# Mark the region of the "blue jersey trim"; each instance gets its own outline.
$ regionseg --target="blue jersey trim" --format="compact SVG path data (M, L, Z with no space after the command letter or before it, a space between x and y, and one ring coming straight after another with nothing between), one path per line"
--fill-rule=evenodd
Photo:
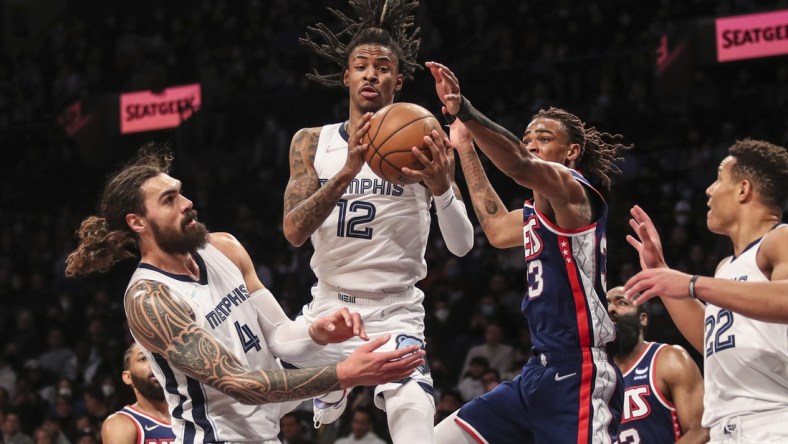
M195 282L190 276L172 273L160 269L148 263L140 262L137 267L154 271L155 271L176 280L184 282ZM200 279L196 282L201 285L208 285L207 268L203 259L197 252L193 252L192 256L195 260L198 266L200 273Z

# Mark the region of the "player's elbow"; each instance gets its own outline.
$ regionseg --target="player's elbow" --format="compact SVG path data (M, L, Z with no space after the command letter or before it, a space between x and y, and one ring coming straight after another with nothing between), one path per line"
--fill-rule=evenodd
M458 257L464 257L472 249L473 245L473 234L472 234L466 238L460 240L460 241L453 244L447 244L447 249L454 255Z
M284 220L283 227L283 232L286 239L290 244L296 247L299 247L303 245L309 237L309 236L305 234L286 219Z

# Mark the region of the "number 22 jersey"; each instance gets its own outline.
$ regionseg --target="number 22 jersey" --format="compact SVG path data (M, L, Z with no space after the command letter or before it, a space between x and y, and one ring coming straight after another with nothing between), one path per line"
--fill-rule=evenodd
M705 334L704 411L702 422L703 427L713 427L718 425L726 418L788 408L788 325L757 321L708 303L705 309ZM765 282L769 280L757 266L756 255L765 236L749 245L739 256L726 258L715 274L716 278L753 282Z

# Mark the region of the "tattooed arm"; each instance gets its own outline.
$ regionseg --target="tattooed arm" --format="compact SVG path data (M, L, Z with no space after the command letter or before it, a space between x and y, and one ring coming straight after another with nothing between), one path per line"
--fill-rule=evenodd
M497 248L509 248L523 245L523 235L522 226L523 216L522 209L509 212L491 185L484 170L467 129L459 120L455 120L450 129L450 139L458 154L475 213L490 244Z
M558 162L542 160L529 151L529 145L521 141L509 131L494 122L477 110L461 95L459 82L454 74L445 66L434 62L428 62L427 66L435 79L436 90L447 112L458 117L465 125L482 152L486 154L496 167L519 184L534 191L536 207L560 227L566 229L576 229L591 223L594 219L593 210L584 186L574 178L569 168Z
M347 359L337 364L323 367L292 370L275 369L271 370L251 370L243 366L230 351L206 330L196 324L193 319L194 314L188 305L183 302L164 284L149 280L140 280L130 287L126 294L124 303L130 329L137 341L149 351L165 358L171 366L189 376L214 388L244 404L258 404L310 398L327 392L359 385L374 385L403 378L410 374L416 367L423 364L422 353L415 346L392 352L372 352L388 340L387 335L363 345Z
M293 138L290 149L290 178L285 191L283 229L286 238L294 246L301 246L330 214L354 177L358 174L363 165L363 154L368 145L359 143L369 127L368 122L372 114L367 112L357 123L349 142L347 161L341 170L333 177L321 186L314 164L316 150L321 128L309 128L300 130Z

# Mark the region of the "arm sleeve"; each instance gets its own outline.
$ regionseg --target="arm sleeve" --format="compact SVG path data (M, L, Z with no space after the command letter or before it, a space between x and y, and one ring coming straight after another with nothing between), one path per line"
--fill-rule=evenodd
M286 361L295 363L316 353L322 346L314 342L309 333L309 327L302 317L292 320L288 318L272 294L268 289L264 288L251 293L250 298L257 312L258 322L263 333L267 344L273 355Z
M438 219L438 223L442 236L447 247L450 252L455 255L461 257L468 253L473 246L474 236L474 232L473 227L468 217L465 205L455 197L452 186L445 193L439 196L434 196L434 202Z

